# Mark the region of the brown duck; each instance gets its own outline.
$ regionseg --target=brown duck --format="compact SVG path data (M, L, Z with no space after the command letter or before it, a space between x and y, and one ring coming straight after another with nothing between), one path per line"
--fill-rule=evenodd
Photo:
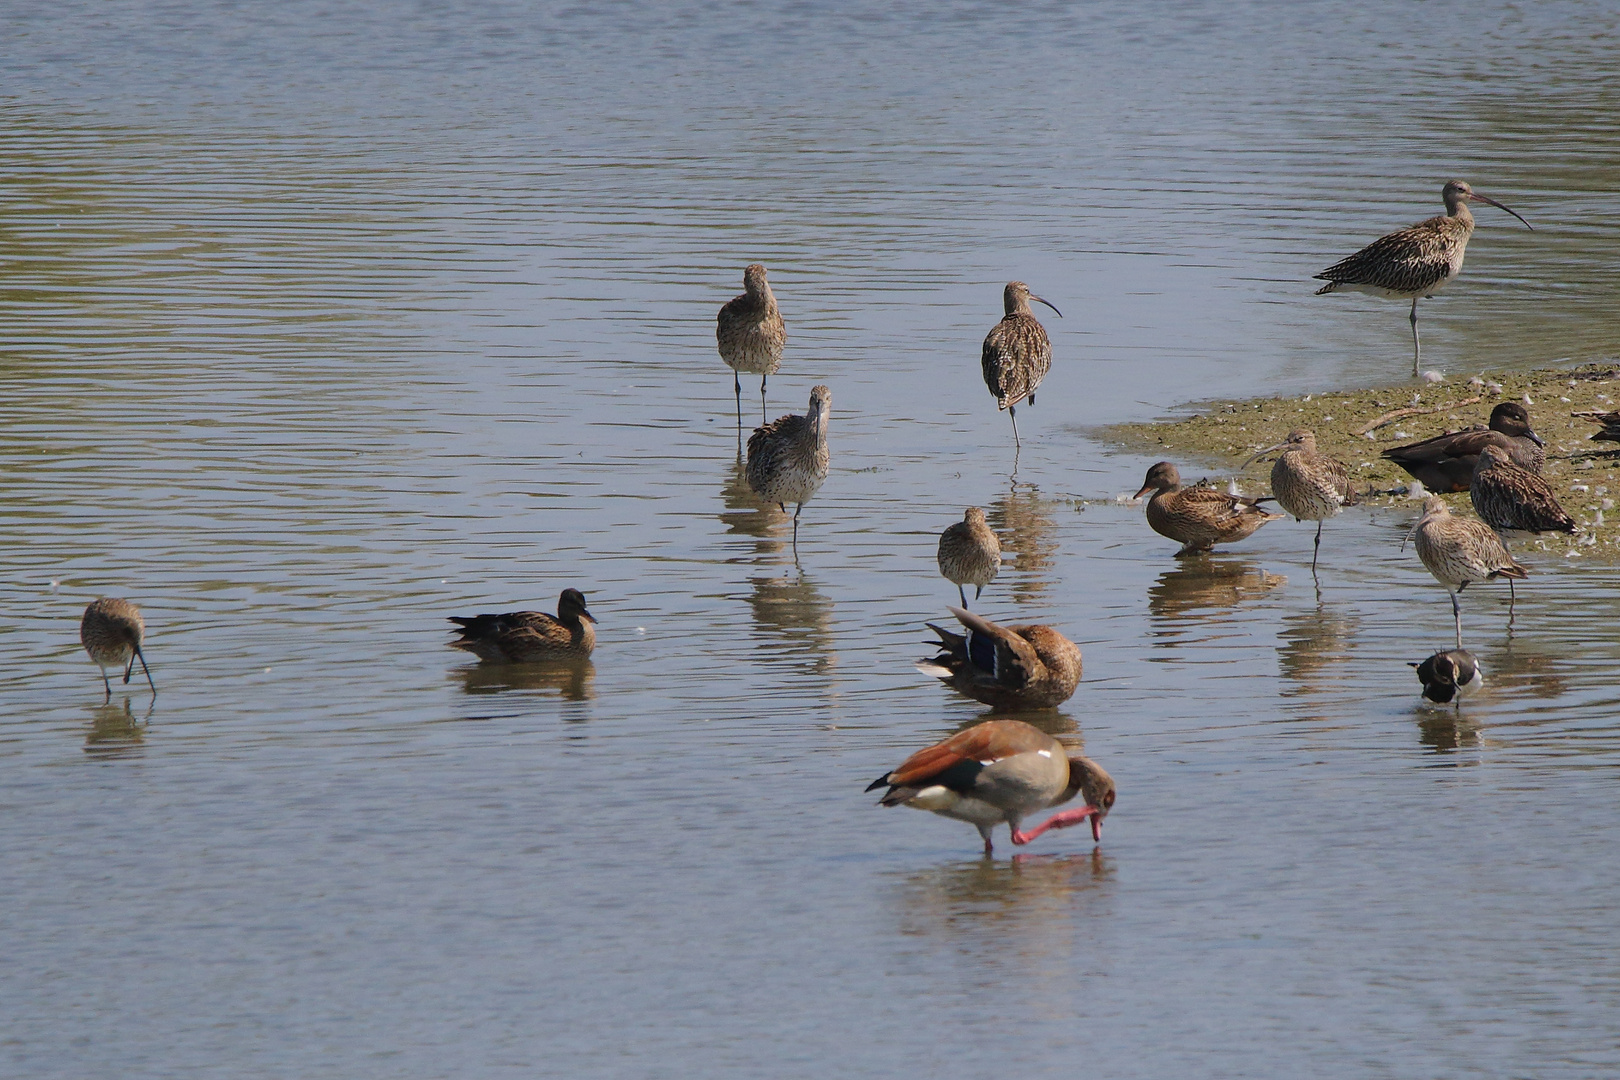
M476 654L482 660L498 663L528 663L552 660L577 660L589 657L595 646L594 618L587 609L583 593L570 587L561 594L556 617L535 610L450 618L458 627L461 637L450 645Z
M931 623L927 624L938 636L939 655L916 662L918 669L943 681L965 695L993 707L1012 710L1053 708L1073 695L1082 674L1081 650L1055 628L1044 625L999 626L965 609L950 606L951 613L961 622L967 633L957 634Z
M1182 487L1177 467L1169 462L1159 462L1148 471L1144 485L1134 496L1139 499L1150 491L1155 493L1147 506L1146 517L1154 532L1183 543L1176 556L1210 551L1216 543L1229 543L1247 538L1266 522L1283 519L1286 515L1268 513L1257 505L1260 500L1230 495L1207 487Z
M1500 445L1515 463L1539 474L1545 463L1544 440L1533 431L1526 408L1517 402L1502 402L1491 411L1488 428L1477 426L1464 430L1440 435L1418 442L1386 449L1381 454L1418 480L1430 491L1442 493L1468 491L1480 451L1487 445Z

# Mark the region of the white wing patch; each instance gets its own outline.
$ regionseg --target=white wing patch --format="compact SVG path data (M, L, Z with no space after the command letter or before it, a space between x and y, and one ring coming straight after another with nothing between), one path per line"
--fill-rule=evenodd
M1049 759L1053 756L1050 750L1044 749L1037 751L1038 755Z

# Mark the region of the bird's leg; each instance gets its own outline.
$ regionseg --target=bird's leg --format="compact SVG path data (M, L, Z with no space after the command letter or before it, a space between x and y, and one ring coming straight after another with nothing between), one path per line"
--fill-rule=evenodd
M976 585L975 600L978 600L982 595L982 585ZM964 607L967 606L964 599Z
M143 672L147 677L154 696L156 695L155 685L149 670L139 646L135 646L135 656L139 658L143 668ZM131 663L131 671L133 666L133 660Z
M768 377L767 375L762 375L761 388L761 392L762 426L767 423L766 400L766 384Z
M1418 298L1414 296L1410 313L1410 320L1414 342L1414 376L1419 375L1420 355L1420 343L1417 325L1417 308Z
M1019 845L1028 844L1049 829L1058 829L1070 827L1094 816L1097 812L1097 807L1087 805L1080 808L1059 812L1040 825L1027 832L1021 832L1015 827L1012 833L1012 842Z
M736 400L737 420L737 424L739 432L741 427L740 410L740 396L741 392L740 381L740 375L734 370L734 388Z
M1021 442L1016 424L1016 406L1009 406L1009 412L1015 437L1015 447L1021 448Z
M132 652L126 665L126 669L122 677L122 681L126 686L131 679L136 654Z
M1454 592L1450 594L1454 613L1455 634L1456 640L1456 646L1459 650L1463 647L1461 638L1460 619L1460 607L1457 593Z
M966 609L969 605L965 598L965 592L959 583L959 595L961 599L962 606Z
M793 518L793 536L792 545L796 556L797 553L797 532L799 521L799 517L802 510L802 503L798 503Z
M105 666L100 664L98 660L98 668L100 668L104 681L104 685L106 690L105 701L110 701L111 692L110 685Z
M993 856L993 846L991 832L991 828L984 826L978 826L984 845L983 853L984 857L989 858Z
M1319 520L1314 542L1312 567L1313 575L1315 575L1319 553L1321 534L1323 522Z

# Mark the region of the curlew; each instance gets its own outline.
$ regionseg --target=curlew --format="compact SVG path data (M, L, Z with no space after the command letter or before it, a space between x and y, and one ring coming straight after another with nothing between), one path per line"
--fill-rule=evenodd
M1549 482L1539 475L1513 462L1506 451L1498 446L1486 446L1478 456L1469 490L1472 503L1481 520L1497 531L1555 532L1574 533L1577 527L1575 521L1561 506Z
M1357 501L1347 465L1318 451L1314 433L1308 429L1298 428L1291 431L1284 440L1259 452L1245 462L1245 466L1279 449L1283 450L1273 465L1270 478L1273 495L1280 506L1298 520L1312 520L1317 522L1313 553L1312 569L1315 574L1319 552L1322 526L1326 519L1336 516L1344 506L1356 505Z
M931 623L926 625L938 635L939 655L916 662L920 671L938 678L966 696L999 709L1049 709L1071 698L1082 675L1081 650L1055 628L1044 625L999 626L963 608L950 607L952 614L961 622L966 632L959 635Z
M1505 205L1473 191L1465 181L1453 180L1445 184L1442 192L1446 213L1384 236L1313 277L1329 282L1316 295L1349 289L1387 298L1411 299L1410 319L1414 344L1414 377L1419 373L1420 343L1417 322L1417 300L1431 296L1458 276L1475 223L1467 204L1470 200L1484 202L1506 211L1530 227L1522 217Z
M1611 441L1620 442L1620 411L1589 410L1571 413L1572 417L1589 420L1601 426L1599 431L1589 436L1589 441Z
M1466 649L1437 652L1421 662L1410 662L1423 686L1422 695L1427 700L1441 704L1455 702L1459 709L1462 697L1470 696L1484 686L1483 669L1474 655Z
M1487 426L1448 433L1415 443L1385 449L1381 454L1418 480L1431 492L1458 492L1468 490L1480 451L1487 445L1501 446L1517 464L1539 474L1545 463L1544 440L1532 430L1527 410L1519 402L1502 402L1493 409Z
M820 488L829 472L828 426L830 415L830 389L823 384L812 388L807 416L789 414L755 430L747 444L746 474L750 486L764 501L777 503L784 513L786 501L797 505L793 518L793 546L796 554L797 528L802 507Z
M1071 753L1054 737L1020 720L988 720L916 753L867 787L868 792L888 786L878 805L912 807L973 824L983 839L985 856L993 854L991 831L1003 822L1009 825L1013 844L1025 845L1050 829L1065 828L1089 819L1094 842L1100 842L1101 823L1116 802L1116 786L1110 775L1088 757ZM1060 812L1026 833L1019 828L1025 816L1067 802L1079 793L1085 804L1077 809Z
M1032 294L1026 284L1020 281L1011 281L1004 288L1004 316L985 338L981 359L983 377L1000 410L1009 411L1017 447L1022 447L1016 424L1016 405L1026 399L1033 407L1036 392L1051 366L1052 352L1048 335L1031 311L1030 300L1040 302L1061 316L1061 312L1046 300Z
M155 697L155 685L143 655L144 620L138 606L124 599L103 597L87 606L81 621L80 634L81 643L101 671L108 701L112 693L107 668L123 668L123 683L129 684L135 660L139 659Z
M1156 532L1183 544L1176 556L1207 552L1217 543L1229 543L1247 538L1267 522L1282 519L1285 515L1269 513L1258 506L1259 500L1227 494L1204 486L1182 487L1178 469L1171 462L1158 462L1148 471L1144 485L1134 497L1139 499L1150 491L1155 493L1147 505L1146 515L1149 525Z
M740 373L760 374L761 378L761 423L766 423L766 385L769 375L777 372L781 364L786 338L785 325L768 282L766 268L757 262L746 267L744 275L744 293L727 302L719 311L716 334L719 352L726 364L733 370L739 431L741 427L740 404Z
M1511 580L1526 578L1528 571L1514 561L1499 536L1485 522L1453 516L1443 497L1432 495L1426 499L1423 515L1414 527L1417 554L1432 576L1448 590L1453 608L1457 649L1462 649L1459 594L1469 584L1485 582L1500 577Z
M556 617L535 610L450 618L462 636L450 645L473 653L483 660L495 663L529 663L553 660L580 660L590 657L595 645L594 616L588 611L584 594L570 587L561 593Z
M941 574L950 582L958 585L962 606L968 606L963 585L972 584L976 587L975 600L981 596L983 587L993 581L999 570L1001 559L1001 545L996 533L987 525L984 512L980 507L968 507L962 521L955 523L945 529L939 537L937 560Z

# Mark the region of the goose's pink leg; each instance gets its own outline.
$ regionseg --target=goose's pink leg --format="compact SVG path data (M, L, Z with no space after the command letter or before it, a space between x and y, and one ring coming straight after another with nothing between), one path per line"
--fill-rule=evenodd
M1100 843L1100 820L1097 816L1097 808L1088 805L1081 808L1057 813L1046 821L1027 832L1013 831L1011 838L1013 843L1019 845L1028 844L1048 830L1069 827L1091 818L1094 841Z

